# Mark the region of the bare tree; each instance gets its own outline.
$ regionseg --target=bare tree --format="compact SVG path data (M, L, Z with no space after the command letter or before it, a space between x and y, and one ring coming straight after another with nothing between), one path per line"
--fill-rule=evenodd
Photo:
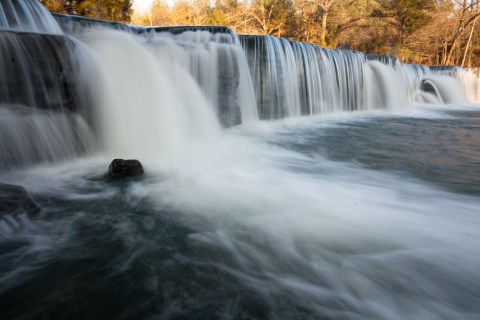
M449 65L454 63L454 54L460 49L459 47L461 44L462 40L465 40L465 34L470 26L473 26L475 22L480 16L479 0L455 0L454 2L452 19L456 19L456 26L453 33L448 37L447 42L448 43L446 53L442 61L442 65Z

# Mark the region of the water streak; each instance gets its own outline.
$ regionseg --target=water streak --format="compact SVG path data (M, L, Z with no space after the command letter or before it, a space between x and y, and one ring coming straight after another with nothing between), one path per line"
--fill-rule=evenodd
M0 3L0 28L5 29L10 29L18 31L22 31L53 34L60 34L63 32L52 16L39 1L33 0L2 0Z

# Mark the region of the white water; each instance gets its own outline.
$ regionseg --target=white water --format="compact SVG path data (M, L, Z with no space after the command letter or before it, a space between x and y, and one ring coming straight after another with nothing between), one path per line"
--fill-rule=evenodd
M359 52L335 50L326 50L310 44L293 42L270 36L241 36L240 40L246 52L255 91L255 96L261 119L272 119L343 111L364 110L368 109L365 96L369 83L365 83L364 72L365 56Z
M169 39L155 38L146 40L115 32L93 33L86 40L97 66L96 81L99 126L106 156L143 159L151 180L131 185L126 195L133 202L148 199L155 208L177 213L172 219L193 229L187 241L191 247L220 253L205 260L260 294L273 313L272 317L281 317L285 299L314 316L341 319L440 319L444 318L475 319L475 315L469 313L478 299L468 296L479 288L470 282L480 279L478 275L480 238L478 234L478 199L441 191L423 182L396 174L371 171L353 164L338 163L319 157L313 158L266 143L265 139L282 134L283 127L295 131L305 124L301 121L296 125L255 123L225 132L218 126L208 87L202 87L195 81L204 73L193 74L188 53ZM369 66L377 73L372 77L381 87L369 96L384 95L373 103L399 109L408 103L404 88L395 87L399 77L386 66L371 62ZM468 301L465 309L460 308L462 299ZM103 190L98 197L110 197ZM325 125L337 125L326 120ZM60 178L59 184L69 184ZM77 197L67 193L68 199Z
M294 134L309 127L322 129L340 124L334 119L299 120L294 122L260 123L235 130L213 139L199 140L198 144L169 157L162 157L163 150L157 149L158 157L153 161L147 161L148 180L132 184L124 195L132 204L146 198L165 216L164 210L175 212L170 218L194 229L188 240L190 247L219 253L205 258L206 262L235 277L244 285L260 293L263 300L273 311L272 317L282 317L282 305L294 303L311 316L339 319L475 319L477 315L467 313L479 299L468 295L478 291L480 258L478 249L480 245L478 208L480 201L476 198L441 191L421 181L396 174L369 170L354 164L334 162L321 157L310 157L265 142L272 139L309 139L308 135ZM25 186L33 193L50 194L74 201L107 200L117 193L114 188L94 188L87 193L82 191L89 182L81 178L103 172L106 159L75 162L48 168L41 168L3 177L2 182L12 180ZM117 231L124 236L127 244L137 234L123 226ZM339 119L340 123L369 121L370 117L363 119L345 115ZM60 225L66 227L75 221L76 217L66 217ZM143 132L131 133L138 139L144 138ZM135 261L135 250L127 259ZM464 309L460 308L462 299L468 306ZM55 244L57 235L48 238ZM428 113L421 113L419 117L428 117Z
M480 82L478 74L478 70L465 69L461 71L456 74L456 78L458 79L462 86L465 92L467 98L469 102L476 103L478 104L480 101Z
M53 112L41 111L19 105L0 105L0 135L2 138L0 142L0 161L2 168L23 166L43 162L53 162L75 158L78 154L89 150L94 144L93 136L87 124L83 118L75 114L66 114L58 112Z
M62 32L59 26L51 15L39 1L33 0L2 0L0 4L0 28L21 31L55 34L61 34Z
M155 46L155 55L161 59L166 59L170 61L169 65L178 65L188 70L200 86L208 101L210 108L214 109L218 114L225 113L226 104L238 104L241 111L242 121L248 122L258 120L257 107L255 101L254 92L245 55L236 35L218 33L214 34L206 31L187 31L175 36L167 32L149 34L149 45ZM225 100L227 94L230 99Z
M215 157L202 153L192 153L188 158L177 160L179 167L170 168L164 182L144 188L140 187L135 191L150 197L158 205L184 212L183 221L199 231L191 236L193 245L218 248L231 256L231 260L215 262L219 268L236 276L243 282L259 291L274 309L281 309L281 302L277 303L275 299L287 295L311 314L340 319L351 317L361 319L437 319L443 316L468 319L469 315L448 307L448 301L442 301L444 277L466 284L477 278L479 236L477 231L478 217L475 213L479 204L477 199L464 198L445 193L386 174L376 173L353 166L331 162L324 159L309 159L288 151L278 150L240 139L228 144L236 147L215 149ZM317 174L292 172L290 166L316 172ZM460 296L466 292L455 292Z
M205 139L206 140L220 133L220 128L214 114L198 84L188 72L185 65L179 64L174 56L168 50L160 51L156 47L162 43L152 42L116 31L104 31L89 34L85 40L91 52L95 68L92 79L92 87L96 90L94 94L98 110L97 127L100 132L103 150L114 157L125 157L145 159L167 156ZM177 54L181 48L176 46Z
M407 89L399 74L393 68L378 61L370 61L365 69L367 88L367 102L371 109L379 108L379 106L390 109L396 109L404 107L409 103L407 100L408 95L406 94Z
M459 82L455 79L451 77L442 75L438 75L432 74L433 75L428 75L423 78L422 83L428 85L434 89L435 95L438 99L438 104L460 104L460 105L468 103L464 91Z

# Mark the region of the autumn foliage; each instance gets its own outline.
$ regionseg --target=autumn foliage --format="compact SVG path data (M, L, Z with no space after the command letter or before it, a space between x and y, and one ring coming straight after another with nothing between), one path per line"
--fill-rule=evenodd
M170 5L164 0L154 0L148 11L143 13L133 13L131 0L74 0L70 1L52 0L43 0L42 2L51 11L126 22L141 25L161 26L168 25L222 25L232 27L238 34L268 34L293 40L317 44L323 47L359 50L370 53L395 55L405 62L432 65L453 65L480 66L480 26L476 25L480 14L480 0L244 0L218 0L214 3L208 0L177 0Z

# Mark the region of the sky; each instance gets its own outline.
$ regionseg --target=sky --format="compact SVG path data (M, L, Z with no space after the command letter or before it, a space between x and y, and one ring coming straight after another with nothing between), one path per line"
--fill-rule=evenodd
M150 3L151 5L152 0L134 0L133 4L135 12L136 11L140 11L138 12L146 11L149 7Z

